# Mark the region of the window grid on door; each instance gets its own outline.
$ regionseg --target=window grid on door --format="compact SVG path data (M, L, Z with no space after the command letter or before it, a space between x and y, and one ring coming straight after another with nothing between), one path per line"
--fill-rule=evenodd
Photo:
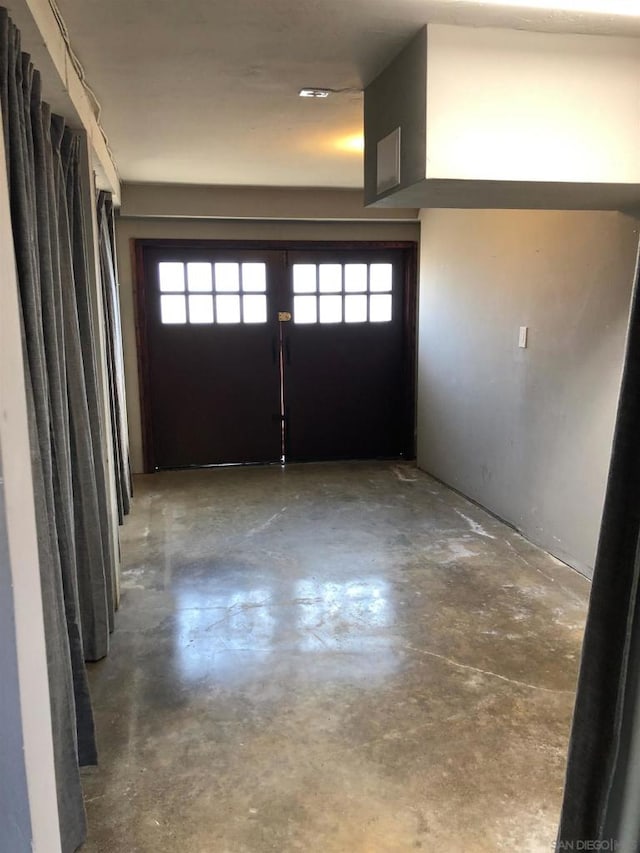
M195 261L186 263L179 261L165 261L158 264L161 321L163 325L212 325L263 324L267 322L266 267L265 262L221 262Z
M392 263L293 263L293 295L294 310L293 319L295 324L377 323L392 322L392 309L393 267Z

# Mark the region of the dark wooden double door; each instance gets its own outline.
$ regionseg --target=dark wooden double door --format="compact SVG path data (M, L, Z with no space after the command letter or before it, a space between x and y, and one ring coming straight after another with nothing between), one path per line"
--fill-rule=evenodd
M413 245L385 247L370 245L287 247L256 247L147 241L138 245L139 297L146 453L148 470L217 464L397 457L413 453L413 429Z

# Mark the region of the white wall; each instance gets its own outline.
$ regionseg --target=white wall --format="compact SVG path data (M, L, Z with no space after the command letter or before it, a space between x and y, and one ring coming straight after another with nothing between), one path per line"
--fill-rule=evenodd
M429 210L422 213L418 409L418 465L513 524L529 538L587 574L592 570L601 516L619 388L638 235L637 221L620 213L590 212ZM518 348L519 326L529 326L529 347Z
M17 659L17 642L14 612L13 587L5 509L4 488L0 455L0 672L2 679L2 689L0 693L0 823L6 848L14 853L31 853L31 822L24 756L24 744L21 713L19 673Z
M252 240L419 240L419 224L415 222L384 222L296 221L278 220L270 221L207 219L139 218L121 217L117 221L117 242L125 368L130 445L132 469L135 473L143 471L143 456L134 299L134 267L132 261L132 243L133 239L154 238ZM351 204L347 212L356 214ZM340 209L334 208L335 216L339 217ZM126 200L126 186L123 195Z
M478 180L640 183L640 42L636 39L432 25L428 29L427 66L427 177Z

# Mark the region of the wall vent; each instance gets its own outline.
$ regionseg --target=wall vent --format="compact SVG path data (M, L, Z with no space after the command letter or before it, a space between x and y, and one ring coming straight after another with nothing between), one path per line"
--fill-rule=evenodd
M377 142L377 191L378 195L399 185L401 178L400 172L401 128L399 127Z

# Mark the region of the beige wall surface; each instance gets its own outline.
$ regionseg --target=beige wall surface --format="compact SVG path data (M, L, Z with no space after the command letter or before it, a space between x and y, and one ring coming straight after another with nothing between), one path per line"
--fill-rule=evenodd
M277 220L296 221L408 221L417 222L419 209L392 208L388 209L365 208L363 191L354 189L332 189L312 188L186 185L126 183L122 186L122 217L157 218Z
M592 571L603 503L620 382L638 237L638 221L616 212L590 212L429 210L422 213L418 409L418 460L421 467L516 526L524 535L588 575ZM528 348L518 346L519 326L529 327Z
M147 238L262 240L398 240L419 241L419 222L312 222L203 219L153 219L120 217L117 222L117 241L126 382L130 445L132 469L136 473L143 470L141 418L136 339L134 299L134 273L131 251L131 240Z
M428 31L426 177L480 180L606 183L637 183L640 179L638 76L640 72L640 43L636 39L499 29L430 25Z

